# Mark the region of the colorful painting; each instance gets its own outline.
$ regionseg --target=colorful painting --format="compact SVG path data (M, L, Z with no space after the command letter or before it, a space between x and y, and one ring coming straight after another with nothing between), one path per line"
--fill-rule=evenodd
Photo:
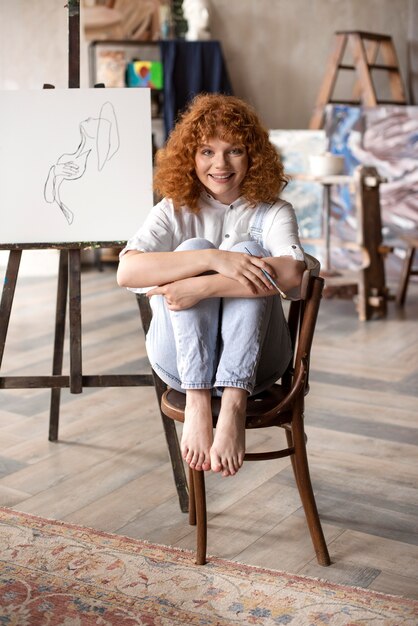
M326 130L332 152L344 155L347 171L351 174L357 165L362 164L376 167L379 174L387 181L381 184L380 191L382 218L385 228L394 236L400 230L418 228L418 106L379 106L371 108L348 107L340 105L327 108L326 117ZM339 205L344 212L343 217L349 215L352 211L348 199L341 195Z
M154 89L163 89L163 72L162 63L159 61L134 61L127 64L127 87L148 87Z
M270 130L270 139L280 154L288 174L309 173L308 156L328 151L344 156L346 174L352 174L358 165L374 166L385 181L380 186L380 197L384 240L399 247L399 233L418 227L418 106L402 106L388 105L369 108L341 105L327 106L324 131L294 130ZM282 195L292 203L298 216L301 237L306 250L321 259L322 251L320 247L310 246L306 240L321 236L321 219L323 207L323 190L320 184L295 179L290 182ZM335 245L336 240L352 241L356 239L357 220L353 192L348 185L334 185L332 189L331 216L331 237L335 238L331 251L333 266L337 268L355 268L359 260L356 255ZM391 258L388 265L399 266L395 259Z
M270 140L277 150L282 160L287 174L291 176L297 174L305 174L309 172L308 162L309 156L324 153L327 149L327 140L325 131L319 130L269 130ZM291 179L281 196L293 205L297 215L301 239L306 240L312 238L317 238L321 236L321 225L323 201L323 187L319 183ZM306 251L320 258L320 251L313 245L304 242L304 247Z

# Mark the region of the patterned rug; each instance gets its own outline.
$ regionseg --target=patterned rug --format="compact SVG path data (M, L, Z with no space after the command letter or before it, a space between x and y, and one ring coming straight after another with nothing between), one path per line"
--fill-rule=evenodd
M329 583L309 578L243 565L214 558L205 566L195 566L193 553L45 519L0 507L0 625L7 626L178 626L288 625L297 626L416 625L418 621L418 602Z

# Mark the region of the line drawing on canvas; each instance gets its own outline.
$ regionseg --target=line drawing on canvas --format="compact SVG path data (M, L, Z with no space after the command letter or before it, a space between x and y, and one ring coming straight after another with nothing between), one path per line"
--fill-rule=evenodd
M86 119L79 123L80 142L75 152L61 154L54 165L50 169L44 187L44 198L49 203L56 203L70 226L74 219L74 214L69 207L65 205L61 198L61 187L64 181L73 181L79 179L85 174L91 154L96 150L97 168L100 172L106 163L119 151L120 143L118 125L114 107L110 102L106 102L102 105L98 117Z

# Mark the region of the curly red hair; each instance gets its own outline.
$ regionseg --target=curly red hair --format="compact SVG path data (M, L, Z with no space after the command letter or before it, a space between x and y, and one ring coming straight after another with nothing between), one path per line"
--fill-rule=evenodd
M184 206L195 212L199 211L198 200L202 190L202 185L195 172L195 156L198 148L206 141L214 137L244 146L247 151L249 167L240 191L252 207L261 202L273 202L287 183L288 179L284 173L283 166L274 147L270 142L267 130L262 125L256 113L247 103L236 97L217 94L200 94L194 98L173 129L165 146L157 152L154 179L154 188L156 192L171 199L177 210Z

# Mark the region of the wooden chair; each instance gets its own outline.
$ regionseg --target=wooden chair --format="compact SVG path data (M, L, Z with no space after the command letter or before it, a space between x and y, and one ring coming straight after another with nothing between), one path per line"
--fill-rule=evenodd
M281 380L281 384L276 384L248 401L246 429L276 427L284 428L288 447L279 450L245 454L245 460L254 461L267 460L291 456L292 466L296 482L305 512L308 526L319 564L326 566L331 564L319 517L310 478L306 449L306 438L304 428L304 398L309 389L308 377L311 346L324 283L323 279L306 270L303 277L301 299L290 303L288 317L288 323L294 349L294 359ZM197 564L203 565L206 561L207 525L204 472L189 469L189 523L197 526ZM164 415L179 422L184 422L185 395L169 388L162 395L161 410ZM214 398L212 403L213 411L213 422L215 427L220 406L220 398Z

